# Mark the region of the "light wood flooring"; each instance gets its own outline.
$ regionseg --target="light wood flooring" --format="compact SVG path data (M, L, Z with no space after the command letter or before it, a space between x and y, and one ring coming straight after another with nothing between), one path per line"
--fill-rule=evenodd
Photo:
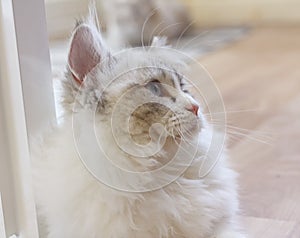
M245 228L252 238L300 238L300 232L300 101L300 27L296 28L268 28L252 30L244 39L199 59L213 77L224 99L225 105L228 111L228 120L230 125L245 129L235 129L244 134L235 139L229 140L231 158L235 168L240 174L239 182L240 186L242 216ZM197 77L196 68L193 77Z

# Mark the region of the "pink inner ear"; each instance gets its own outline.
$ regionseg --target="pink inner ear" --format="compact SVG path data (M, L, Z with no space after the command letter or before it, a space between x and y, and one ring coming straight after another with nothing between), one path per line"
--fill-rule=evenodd
M77 28L75 33L74 33L69 54L69 60L68 58L70 68L75 80L81 83L86 75L99 63L101 58L100 55L100 50L101 40L98 32L96 32L87 25L82 25Z

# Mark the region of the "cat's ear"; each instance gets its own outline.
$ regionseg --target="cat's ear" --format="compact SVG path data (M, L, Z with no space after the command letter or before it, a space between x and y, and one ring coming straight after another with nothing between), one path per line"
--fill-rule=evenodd
M74 78L77 82L81 84L88 73L98 64L108 56L108 50L104 43L102 38L96 26L89 24L84 23L77 25L73 33L68 57L68 65L71 72Z
M167 44L167 37L163 36L163 37L162 37L157 36L153 37L151 45L153 47L165 47L169 46Z

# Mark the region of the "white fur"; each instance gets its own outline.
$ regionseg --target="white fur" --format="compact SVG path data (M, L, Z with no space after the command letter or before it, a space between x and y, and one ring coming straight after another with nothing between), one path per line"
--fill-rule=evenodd
M102 184L90 175L79 159L73 143L73 135L70 126L64 124L44 139L41 149L36 147L35 156L39 158L35 161L36 191L39 208L39 214L46 219L48 234L47 238L75 238L92 237L121 238L125 237L140 238L166 237L179 238L205 238L215 233L236 229L236 214L238 207L236 188L235 173L227 167L225 153L207 177L200 179L198 175L198 171L201 164L200 158L196 158L186 173L175 182L160 190L144 193L129 193L116 191ZM217 234L218 238L227 238L244 237L236 235L232 236ZM203 130L201 136L205 137L210 131ZM110 150L116 150L112 146Z
M224 150L216 164L210 172L209 169L215 161L219 150L215 148L205 155L212 139L212 129L201 115L202 119L201 129L195 137L200 141L195 158L189 168L175 181L155 191L141 192L122 192L104 185L91 175L80 160L74 143L72 123L72 113L77 113L72 110L75 101L81 106L78 113L90 110L90 106L100 100L99 95L104 86L110 79L129 68L141 66L154 65L161 67L166 67L176 61L170 56L159 54L154 50L150 52L142 51L130 52L119 58L114 58L117 62L112 68L109 62L106 67L98 65L87 77L83 90L79 91L69 75L63 82L64 93L63 102L65 110L65 116L62 123L44 135L42 139L32 145L36 195L39 216L43 224L47 238L214 238L240 238L245 237L238 232L238 223L236 219L238 208L236 173L231 170L226 161L226 154ZM102 145L113 157L129 163L129 159L121 153L109 131L105 130L108 124L101 115L97 124L102 129ZM131 82L133 75L129 74L120 79L108 90L111 101L126 86ZM91 121L81 121L77 126L84 129ZM118 174L110 173L111 180L119 180ZM202 177L199 170L209 171L206 176ZM144 77L144 73L135 76ZM80 95L75 100L75 94ZM149 74L156 74L155 70ZM101 78L101 82L95 79ZM134 167L135 163L130 166Z

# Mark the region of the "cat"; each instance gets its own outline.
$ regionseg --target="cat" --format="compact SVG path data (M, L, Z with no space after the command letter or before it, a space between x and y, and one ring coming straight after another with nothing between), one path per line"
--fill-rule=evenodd
M184 65L171 51L161 52L163 40L155 39L149 49L142 48L130 49L113 55L107 47L95 22L95 17L91 15L76 25L71 38L66 75L62 80L62 103L65 112L62 121L31 146L33 159L35 190L38 213L46 238L244 238L244 234L240 232L237 215L239 205L237 191L236 173L231 169L226 160L226 151L222 151L220 159L206 176L200 176L199 171L204 158L213 161L215 154L214 148L206 153L212 139L212 128L206 120L197 102L185 88L187 83L181 75L180 70ZM100 154L93 146L95 138L85 133L95 126L99 143L103 150ZM195 152L190 161L184 149L174 161L176 151L180 151L181 145L185 140L189 142L182 146ZM157 153L152 153L157 141L163 137L164 141ZM115 169L105 164L106 156L117 167L124 170ZM84 156L91 156L96 166L87 166L89 162ZM119 171L135 171L135 173L124 173ZM153 172L163 168L161 173ZM183 166L185 169L177 173Z

